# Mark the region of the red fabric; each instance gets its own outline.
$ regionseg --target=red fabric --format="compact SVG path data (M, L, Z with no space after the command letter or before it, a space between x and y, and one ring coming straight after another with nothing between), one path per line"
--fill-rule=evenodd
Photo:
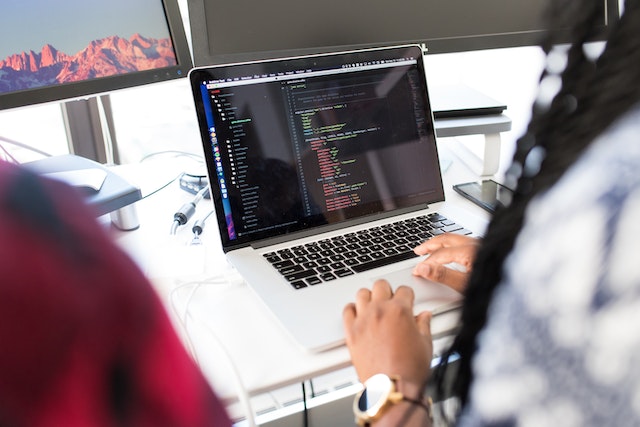
M37 179L15 166L0 161L0 425L25 426L227 426L231 424L223 407L181 344L160 301L146 279L135 265L111 240L73 189L59 183Z

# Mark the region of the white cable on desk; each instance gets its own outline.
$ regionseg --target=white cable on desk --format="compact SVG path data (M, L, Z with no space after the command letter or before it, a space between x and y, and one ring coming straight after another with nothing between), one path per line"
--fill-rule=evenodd
M187 320L191 318L199 323L207 331L217 344L224 354L233 372L235 386L240 404L244 407L246 419L248 423L249 427L257 427L255 419L255 413L252 406L248 392L241 379L239 371L230 354L222 342L210 327L200 319L192 317L189 312L189 306L197 290L203 285L228 284L229 280L222 276L216 276L200 281L193 281L182 284L171 291L170 296L171 305L177 317L185 335L189 349L196 363L200 365L193 343L190 336L187 324ZM194 286L187 298L183 312L183 316L179 314L175 302L174 297L177 292L189 286Z

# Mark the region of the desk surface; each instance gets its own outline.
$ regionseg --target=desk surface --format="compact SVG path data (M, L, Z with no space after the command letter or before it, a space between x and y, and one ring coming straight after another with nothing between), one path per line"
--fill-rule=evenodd
M116 241L133 257L150 279L171 311L177 326L205 374L219 395L230 402L237 397L235 372L239 372L239 379L249 394L253 395L324 374L350 365L348 351L343 347L320 353L309 353L296 344L279 325L268 310L228 264L218 242L218 233L213 220L206 228L200 245L192 245L191 223L181 227L175 235L170 235L173 213L184 203L193 197L180 189L176 181L166 188L136 203L140 226L139 230L128 232L115 232ZM443 213L477 233L482 233L488 217L485 212L453 191L451 187L455 183L477 180L478 176L473 173L446 148L446 142L439 142L440 154L447 166L443 174L446 196ZM157 159L136 166L135 173L124 173L143 188L143 195L176 177L182 169L172 160ZM448 335L457 325L457 312L451 312L434 317L431 327L435 337ZM202 217L211 211L206 199L199 206L194 220ZM186 319L187 335L180 324L180 319Z

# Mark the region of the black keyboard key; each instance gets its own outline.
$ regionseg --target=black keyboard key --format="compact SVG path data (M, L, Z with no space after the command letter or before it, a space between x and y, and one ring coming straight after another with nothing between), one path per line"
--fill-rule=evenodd
M363 263L368 262L373 260L373 258L369 255L362 255L357 258L357 261L358 259L359 263Z
M319 277L324 281L331 281L336 279L337 277L332 273L326 273L324 274L323 274Z
M430 222L437 222L445 220L447 220L447 218L437 213L432 213L434 214L429 214L427 217Z
M279 256L283 259L291 259L295 257L295 256L292 252L288 251L281 251L283 252L279 252Z
M280 261L273 264L272 263L273 267L274 267L279 270L284 268L287 267L295 265L291 260L283 260L285 261Z
M343 268L345 269L342 269L334 271L334 274L338 277L345 277L351 275L355 274L354 273L353 271L347 268Z
M461 229L453 231L454 234L467 235L471 234L472 232L470 230L463 228L461 228Z
M313 269L309 269L311 270L304 270L287 275L285 275L285 278L290 282L292 282L310 277L316 275L316 271Z
M287 276L291 275L298 272L305 270L302 266L298 265L294 265L285 267L279 269L279 271L282 275Z
M307 285L307 284L301 280L297 280L290 283L295 289L301 289L308 286Z
M316 276L313 276L306 279L305 282L310 285L316 285L322 283L322 280Z
M353 270L358 273L370 270L376 268L392 264L401 261L411 259L418 256L412 251L400 253L390 256L383 257L369 262L357 265L352 267Z
M265 258L269 263L273 264L282 260L281 258L276 255L270 256L266 256L265 254Z

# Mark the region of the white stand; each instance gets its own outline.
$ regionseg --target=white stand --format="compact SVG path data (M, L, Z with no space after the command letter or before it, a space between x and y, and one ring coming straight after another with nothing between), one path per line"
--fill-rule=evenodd
M434 124L436 129L436 135L439 137L450 137L470 135L484 135L484 146L482 152L482 157L477 155L458 141L452 140L450 148L473 172L481 176L489 176L494 174L498 171L500 160L501 138L500 133L511 129L511 119L504 114L473 117L457 118L436 119Z

